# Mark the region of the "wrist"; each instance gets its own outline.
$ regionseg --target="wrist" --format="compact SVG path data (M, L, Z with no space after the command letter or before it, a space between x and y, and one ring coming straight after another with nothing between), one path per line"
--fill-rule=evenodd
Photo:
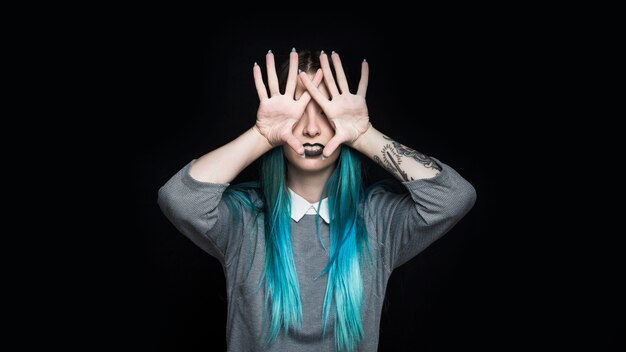
M368 137L367 137L371 132L373 130L373 126L370 121L369 123L368 121L369 126L364 133L363 133L353 142L349 145L353 148L360 151L363 147L364 141L366 141Z
M250 130L252 134L256 136L256 137L264 147L268 150L272 149L273 147L266 137L262 134L256 125L254 125Z

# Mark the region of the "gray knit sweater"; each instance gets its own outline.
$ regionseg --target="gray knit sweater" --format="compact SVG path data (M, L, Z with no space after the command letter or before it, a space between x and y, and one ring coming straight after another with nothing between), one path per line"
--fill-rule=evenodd
M262 288L257 294L255 290L264 266L265 246L263 219L261 214L257 224L258 236L250 238L250 227L253 223L249 212L245 210L243 219L235 221L221 196L228 185L196 181L188 174L192 161L170 179L159 191L158 203L166 216L179 230L201 248L219 260L223 267L226 277L228 302L227 337L228 351L293 351L304 352L335 351L331 313L326 338L322 340L322 308L326 285L326 277L313 281L327 263L328 257L316 234L315 215L305 215L298 223L291 219L292 243L295 263L299 281L303 314L303 323L300 333L289 332L285 337L282 331L269 349L263 349L263 310L264 294ZM377 189L371 192L362 208L370 242L376 261L375 271L362 270L364 295L362 314L365 337L358 351L377 351L378 345L380 318L386 286L393 269L410 260L453 227L473 207L476 197L475 189L451 167L439 162L443 171L433 178L402 182L408 192L399 194ZM329 240L329 225L319 220L321 239L327 247Z

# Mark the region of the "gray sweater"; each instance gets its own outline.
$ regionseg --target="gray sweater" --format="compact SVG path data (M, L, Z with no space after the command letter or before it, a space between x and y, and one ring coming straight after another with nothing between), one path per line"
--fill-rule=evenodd
M250 227L253 223L249 212L245 210L243 220L235 221L221 196L228 185L196 181L188 174L192 161L170 179L159 191L158 203L166 216L179 230L201 248L219 260L223 267L226 277L228 302L227 337L228 351L264 351L262 328L264 294L262 288L257 294L255 290L264 266L265 246L263 219L261 214L257 224L258 236L250 237ZM440 162L442 172L433 178L402 182L408 192L398 194L379 189L373 190L367 199L367 207L361 206L376 264L374 271L362 270L364 293L362 315L365 337L358 351L377 351L378 345L380 318L387 282L393 270L418 254L453 227L473 207L476 197L475 189L452 168ZM282 331L268 351L293 351L304 352L335 351L331 314L326 338L322 340L322 308L326 285L326 277L313 281L327 263L328 257L316 234L315 215L307 214L298 223L291 219L292 243L296 269L300 285L303 319L301 332L297 334L291 332L285 337ZM320 219L320 234L325 246L329 244L329 225Z

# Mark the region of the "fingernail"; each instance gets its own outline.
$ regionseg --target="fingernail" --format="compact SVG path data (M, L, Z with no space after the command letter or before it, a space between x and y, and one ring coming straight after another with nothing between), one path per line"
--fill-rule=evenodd
M272 52L271 48L269 51L268 49L268 54L272 53Z
M299 74L303 72L302 71L301 69L298 69L298 72Z
M322 154L321 158L322 160L326 160L328 158L326 157Z
M301 153L303 154L300 154L301 158L305 158L306 157L305 153Z
M296 48L294 46L291 51L292 52L296 52Z
M335 54L335 53L334 49L331 53L331 55L334 54Z
M254 66L258 66L257 62L254 62Z
M324 50L321 50L320 55L321 55L325 54Z
M363 62L367 62L365 58L364 57Z

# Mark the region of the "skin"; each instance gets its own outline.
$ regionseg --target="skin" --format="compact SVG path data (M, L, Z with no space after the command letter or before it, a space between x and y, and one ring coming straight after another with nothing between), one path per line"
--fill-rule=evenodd
M336 80L330 69L329 56L323 52L320 56L321 69L316 72L297 72L298 56L296 52L290 53L290 64L285 93L280 94L273 53L269 52L266 56L267 81L268 92L262 78L261 68L255 63L253 74L260 102L255 125L233 141L199 158L191 168L190 175L199 181L218 183L229 183L249 164L274 147L282 146L287 162L287 181L289 187L311 203L319 201L323 187L334 169L339 153L340 144L344 144L360 152L376 162L402 182L434 177L440 173L441 167L431 158L388 137L372 126L365 98L368 84L369 66L365 59L361 65L361 78L355 95L350 92L339 55L335 52L331 56L336 73ZM304 152L303 143L320 143L325 145L323 155L328 159L322 160L321 156L303 158L299 156Z

